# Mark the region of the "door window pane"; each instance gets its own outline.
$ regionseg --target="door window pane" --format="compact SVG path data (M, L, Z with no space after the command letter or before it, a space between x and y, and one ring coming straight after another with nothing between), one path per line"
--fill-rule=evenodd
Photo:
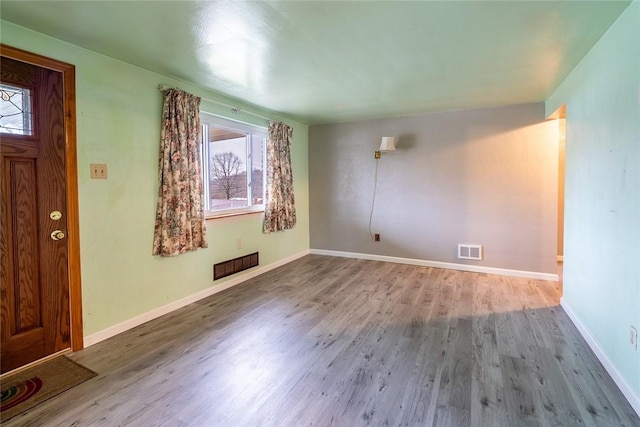
M31 101L31 95L30 90L16 87L4 84L0 84L0 132L9 134L28 135L32 135L33 131Z

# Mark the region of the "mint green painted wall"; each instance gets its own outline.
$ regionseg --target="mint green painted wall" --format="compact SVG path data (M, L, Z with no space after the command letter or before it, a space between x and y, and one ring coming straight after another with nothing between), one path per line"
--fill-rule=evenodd
M84 335L91 334L212 286L212 265L216 262L260 250L260 264L266 265L308 249L308 131L306 125L227 99L198 87L150 72L3 21L0 29L3 43L76 65L78 163ZM159 147L162 94L155 88L159 83L176 86L200 96L239 106L285 122L294 128L292 156L298 223L294 230L266 235L261 232L262 215L257 214L207 221L209 248L171 258L160 258L151 256L158 181L157 162ZM266 126L266 121L244 114L233 116L227 108L203 100L201 110ZM108 180L89 180L89 163L108 163ZM243 249L237 250L237 238L243 239Z
M564 102L567 106L565 239L564 266L564 298L636 394L640 399L640 351L634 351L629 342L629 328L631 324L640 327L640 270L638 260L638 245L640 241L640 2L634 1L547 101L546 112L551 113Z

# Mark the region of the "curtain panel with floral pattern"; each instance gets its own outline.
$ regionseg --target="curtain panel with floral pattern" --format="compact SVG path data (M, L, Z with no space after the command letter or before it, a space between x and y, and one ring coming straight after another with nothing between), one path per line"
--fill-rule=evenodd
M153 247L153 255L172 256L207 247L206 234L203 206L203 189L200 154L201 134L200 111L200 98L177 89L170 89L164 94L159 162L159 187Z
M263 231L267 233L294 228L296 221L296 215L290 149L293 131L291 127L279 122L271 121L269 126L266 157L267 167L266 176L267 184L265 213Z

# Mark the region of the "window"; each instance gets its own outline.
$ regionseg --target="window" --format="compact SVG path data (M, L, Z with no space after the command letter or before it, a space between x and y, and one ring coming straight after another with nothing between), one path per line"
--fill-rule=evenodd
M31 101L30 90L4 84L0 84L0 132L5 133L24 135L32 135L32 124Z
M205 210L208 217L259 211L264 211L264 194L265 150L267 134L267 129L206 114L202 114L203 133L202 155L203 163L202 167L205 199Z

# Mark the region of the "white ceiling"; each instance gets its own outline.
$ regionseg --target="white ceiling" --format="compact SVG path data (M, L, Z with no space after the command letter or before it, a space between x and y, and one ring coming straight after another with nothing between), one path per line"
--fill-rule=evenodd
M218 1L26 1L3 0L0 5L2 19L159 73L194 83L250 104L276 111L306 123L313 124L544 101L598 40L628 5L630 1L472 1L374 2L280 1L274 2Z

